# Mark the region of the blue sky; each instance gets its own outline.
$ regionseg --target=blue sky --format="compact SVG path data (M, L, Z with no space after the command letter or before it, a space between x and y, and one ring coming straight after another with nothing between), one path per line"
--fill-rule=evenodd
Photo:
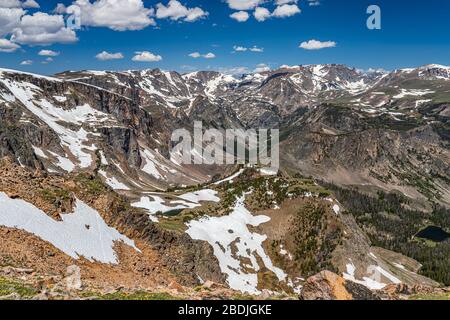
M62 37L52 35L59 28L49 25L45 32L50 33L48 43L39 43L38 36L24 23L15 27L24 31L2 31L0 37L18 47L12 52L0 52L0 67L50 74L66 70L96 69L101 70L117 70L155 68L185 72L193 70L254 70L258 65L274 68L284 64L291 65L325 63L341 63L363 69L376 68L391 69L416 66L432 63L450 65L450 1L442 0L415 1L399 0L320 0L320 5L310 6L308 0L293 1L279 0L179 0L184 9L201 9L179 16L170 16L170 10L165 11L169 16L164 18L156 12L158 2L167 7L169 0L150 1L144 0L139 14L145 13L140 18L131 12L130 20L125 18L120 26L114 16L101 9L96 17L88 7L89 17L81 15L82 28ZM23 0L0 0L0 8L3 1L22 1L24 16L42 12L52 15L60 15L53 12L58 2L68 7L76 0L67 1L35 0L40 6L23 4ZM381 8L382 30L369 30L366 26L366 8L374 3ZM299 47L300 43L314 39L323 42L334 42L335 46L318 50L307 50ZM258 22L253 15L255 11L252 2L261 8L266 8L272 16ZM132 61L133 57L144 51L152 53L154 61ZM124 58L100 61L96 55L104 51ZM247 12L249 18L244 22L239 22L229 16L240 11ZM50 50L60 54L45 63L41 63L49 57L37 54L42 50ZM289 12L276 17L274 11L288 1ZM234 46L246 47L246 51L235 52ZM141 0L119 0L123 3L132 2L140 4ZM10 5L0 10L19 10ZM204 56L211 52L215 57L207 60ZM100 1L107 2L112 0L90 0L90 5ZM197 52L202 56L195 58L188 55ZM264 52L250 51L255 46ZM28 65L20 65L24 61L33 61ZM59 11L66 21L67 13ZM2 27L2 19L0 14L0 32ZM88 0L77 0L87 4ZM300 14L293 6L299 8Z

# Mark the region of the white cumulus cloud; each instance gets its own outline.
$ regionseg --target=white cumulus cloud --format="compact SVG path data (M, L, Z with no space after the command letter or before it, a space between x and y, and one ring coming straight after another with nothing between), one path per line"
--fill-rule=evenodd
M40 8L40 5L34 0L26 0L22 2L23 1L15 0L0 0L0 8L30 8L35 9Z
M65 27L63 16L59 15L50 15L46 13L37 12L32 15L26 15L22 17L19 27L13 30L11 38L11 41L22 44L35 45L49 45L53 43L72 43L78 41L76 34L73 30Z
M250 10L256 7L261 3L265 1L263 0L228 0L226 1L231 9L238 10Z
M259 7L255 8L253 15L257 21L261 22L265 21L270 18L284 18L293 16L297 14L301 13L301 11L297 4L298 1L288 0L279 0L275 2L277 6L273 12L271 13L268 9L263 7Z
M41 56L55 57L60 55L60 52L56 52L51 50L42 50L37 54Z
M286 4L290 4L292 3L297 4L298 2L298 0L276 0L275 3L278 6Z
M97 59L101 61L116 60L123 59L124 57L122 53L110 53L106 51L101 51L103 52L99 53L95 56L96 58Z
M308 0L308 5L311 6L318 6L320 5L320 1L318 0Z
M190 54L189 53L189 57L196 59L199 58L212 59L216 57L216 55L215 54L210 52L211 53L202 54L198 52L194 52Z
M333 41L324 41L324 42L312 39L313 40L306 41L301 43L299 47L306 50L318 50L326 48L331 48L336 47L337 43Z
M54 10L53 11L54 13L61 14L65 14L67 11L67 7L62 3L58 3Z
M161 3L157 3L156 17L159 19L163 19L168 18L176 21L181 19L188 22L193 22L202 18L206 17L209 13L205 11L199 7L192 8L188 8L180 3L179 1L175 0L170 0L167 6L166 6Z
M22 65L32 65L33 63L33 61L31 60L26 60L24 61L23 61L19 64Z
M0 52L4 52L9 53L15 52L16 50L20 48L20 46L14 43L7 39L0 39Z
M249 18L249 14L245 11L239 11L230 15L231 18L239 22L246 22Z
M263 63L262 64L258 64L254 70L255 73L260 73L270 71L270 67L267 65Z
M295 15L301 12L301 11L297 5L295 4L285 4L280 6L279 6L274 10L275 11L271 14L275 17L281 18L288 17Z
M260 22L262 22L266 20L271 17L271 13L270 12L267 8L261 7L257 7L254 12L253 14L256 20Z
M243 66L239 67L221 68L220 67L218 71L225 74L234 75L240 75L248 73L250 73L250 71L248 67L244 67Z
M21 18L25 13L24 9L18 8L9 8L1 7L0 5L0 36L2 36L6 35L10 33L16 28L19 26Z
M34 0L27 0L22 3L22 7L27 8L31 8L35 9L40 8L40 5Z
M81 21L83 26L106 27L116 31L141 30L155 23L154 19L150 17L154 14L154 9L145 8L144 4L142 0L98 0L92 3L88 0L76 0L73 4L66 9L66 12L74 12L78 7L81 11ZM63 8L61 5L60 10Z
M255 46L251 48L248 49L252 52L255 52L260 53L264 52L264 48L260 48Z
M134 61L139 62L157 62L162 60L162 56L158 55L156 55L148 51L142 51L138 52L135 52L135 56L131 59Z
M21 7L22 4L21 3L19 0L1 0L0 3L0 8L17 8Z
M235 45L233 48L234 52L244 52L248 51L255 52L259 53L264 52L264 48L262 48L255 46L249 48L247 47Z
M245 52L249 49L247 47L239 46L234 46L233 48L234 52Z

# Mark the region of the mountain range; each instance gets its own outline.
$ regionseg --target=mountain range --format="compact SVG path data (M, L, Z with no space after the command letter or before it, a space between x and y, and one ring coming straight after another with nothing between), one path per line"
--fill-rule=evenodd
M100 290L121 286L133 291L170 289L180 296L197 297L195 287L213 283L221 288L220 294L286 294L307 298L324 280L345 282L349 296L357 297L367 290L377 291L404 284L419 292L418 287L436 288L450 284L448 269L450 242L416 238L415 234L431 224L449 232L450 180L450 66L432 65L391 71L362 71L342 65L302 65L237 76L211 71L202 71L184 74L159 70L123 71L68 71L49 77L0 68L0 172L0 235L3 245L0 255L0 266L18 265L25 270L32 269L40 275L57 274L62 277L71 265L79 266L86 288ZM194 121L202 121L205 127L220 129L279 128L281 167L279 173L269 173L261 167L181 165L169 155L171 133L178 128L193 129ZM335 271L337 279L327 274L307 279L324 270ZM392 292L388 290L375 295L381 298ZM53 252L46 261L41 256Z

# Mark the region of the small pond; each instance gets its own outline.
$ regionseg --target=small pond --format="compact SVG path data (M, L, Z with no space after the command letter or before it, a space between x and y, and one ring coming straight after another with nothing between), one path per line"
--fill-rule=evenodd
M428 226L420 231L415 235L416 237L430 240L436 242L442 242L450 238L450 233L447 232L441 228L436 226Z

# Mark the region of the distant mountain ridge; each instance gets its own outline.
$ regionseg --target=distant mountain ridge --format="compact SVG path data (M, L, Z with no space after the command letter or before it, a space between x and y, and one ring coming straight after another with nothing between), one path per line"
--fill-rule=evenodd
M19 138L29 137L25 144L13 142L1 151L3 155L13 154L15 159L25 165L37 166L55 171L94 169L98 160L105 167L101 172L110 183L125 189L140 187L166 188L170 185L200 183L210 180L220 170L191 167L186 170L170 160L168 150L170 135L175 128L192 128L194 120L202 120L207 127L226 128L281 128L284 140L307 127L315 132L322 130L333 135L382 127L388 136L391 129L433 131L435 136L429 134L426 142L435 141L438 148L445 148L438 154L446 154L448 107L450 99L450 67L429 65L413 69L365 73L343 65L309 65L304 66L284 66L280 69L234 77L213 71L202 71L183 74L156 69L150 70L117 72L101 71L71 71L48 77L4 69L0 70L0 97L4 111L24 133ZM374 184L385 189L406 179L404 170L395 169L397 178L386 176L386 168L379 172L374 162L372 173L364 173L362 178L341 179L334 173L326 173L331 169L342 170L330 163L320 170L324 159L312 152L311 146L304 146L309 158L293 164L295 168L317 174L319 178L331 179L341 183ZM445 202L449 202L446 189L442 184L421 189L431 198L443 193ZM449 175L441 168L434 166L427 171L442 177ZM298 158L298 150L295 155L283 152L283 158L289 162ZM289 144L286 150L293 151L299 144ZM341 163L345 172L349 163ZM416 139L412 144L425 145ZM416 173L420 166L412 165ZM311 135L303 132L303 139ZM415 185L411 180L406 185ZM20 109L10 109L14 105Z

